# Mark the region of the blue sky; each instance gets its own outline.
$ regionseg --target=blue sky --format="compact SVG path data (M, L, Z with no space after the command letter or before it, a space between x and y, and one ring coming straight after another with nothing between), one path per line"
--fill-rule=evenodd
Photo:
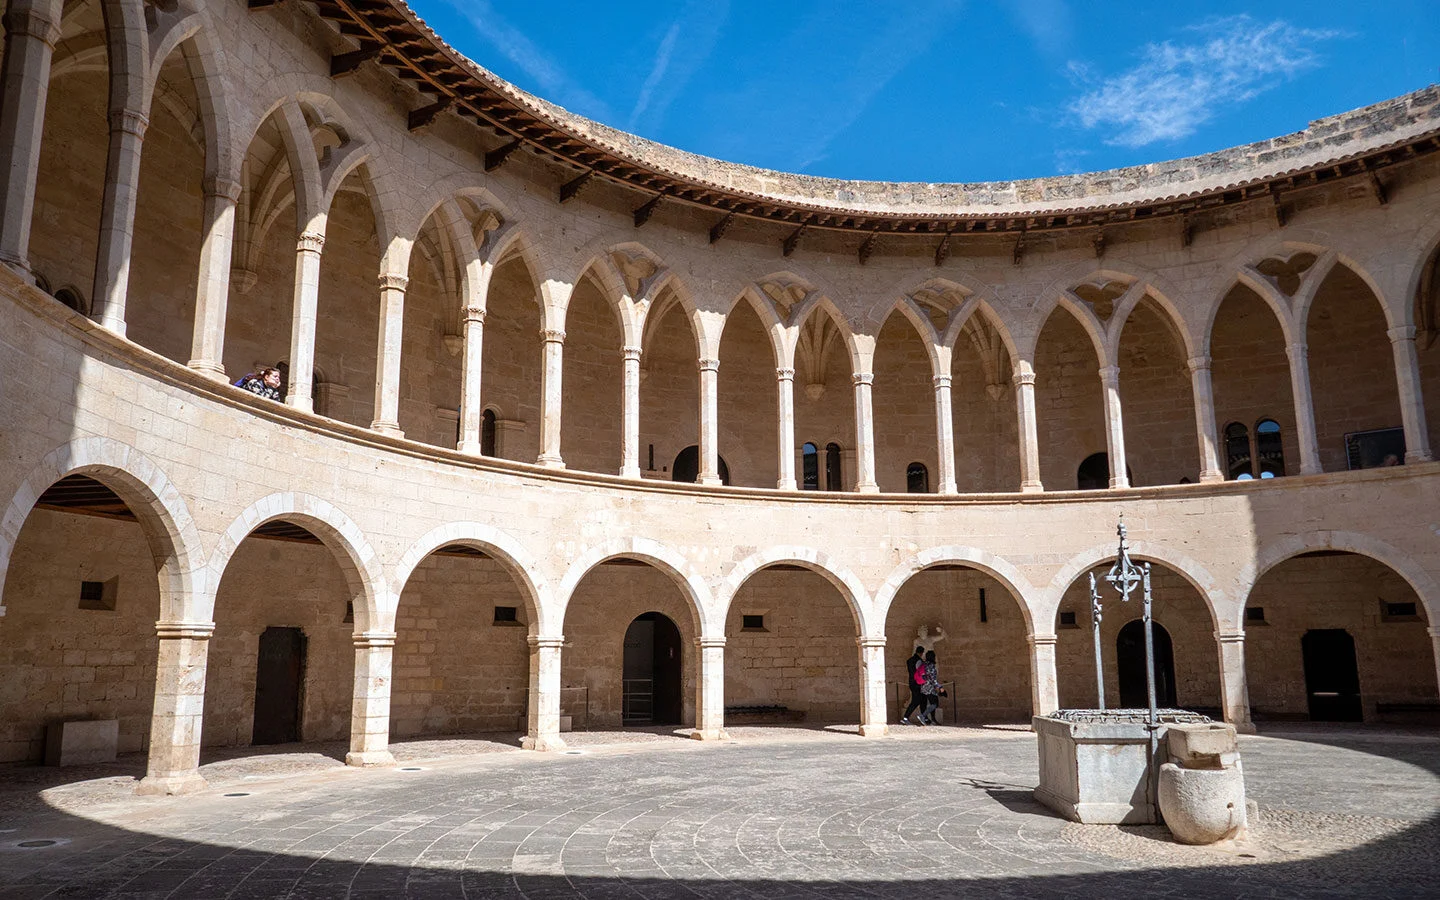
M1002 180L1102 169L1192 155L1302 129L1313 119L1362 106L1440 81L1440 0L1296 3L1129 3L1104 0L915 0L908 2L688 0L660 3L503 2L499 0L410 0L417 12L463 53L515 84L583 115L686 150L758 166L832 177L924 181Z

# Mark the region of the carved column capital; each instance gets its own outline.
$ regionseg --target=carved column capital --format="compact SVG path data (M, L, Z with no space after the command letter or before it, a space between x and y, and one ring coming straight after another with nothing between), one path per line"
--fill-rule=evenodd
M1407 325L1388 329L1387 333L1392 343L1398 343L1406 341L1414 341L1417 333L1417 328L1412 325Z
M632 361L639 362L643 354L642 348L637 346L624 346L622 349L622 358L626 361Z
M396 642L397 635L393 632L370 631L352 636L355 649L375 649L392 648Z
M148 128L149 119L138 111L127 109L120 109L109 112L109 124L111 132L121 131L129 133L142 141Z
M935 375L931 380L936 389L949 389L952 385L952 376L948 375Z
M46 17L39 10L33 9L12 10L3 14L3 24L7 35L30 37L42 41L53 50L60 37L60 23Z
M708 358L702 358L698 360L698 370L701 372L718 372L720 363L718 359Z
M195 640L209 640L215 629L215 622L173 622L157 621L156 626L157 636L162 640L190 639Z
M297 252L310 252L318 254L322 252L325 241L325 234L314 232L303 232L299 237L297 244Z
M566 335L565 331L557 329L542 329L540 333L543 343L552 343L564 345Z
M793 382L795 373L794 367L778 367L776 370L777 379L782 382Z
M1215 637L1220 644L1243 644L1246 636L1244 632L1216 632Z
M1102 383L1109 387L1113 387L1118 386L1119 382L1120 370L1118 366L1110 365L1099 368L1099 375Z
M882 637L859 637L856 644L863 649L885 649L888 642L886 638Z
M244 188L241 183L231 180L214 176L205 178L203 190L206 197L222 198L234 203L238 202Z
M403 292L408 288L408 277L403 275L388 273L381 273L377 279L380 290L393 290Z
M1187 360L1187 366L1192 375L1202 371L1210 371L1212 366L1212 360L1209 355L1192 357Z
M1286 345L1286 352L1287 356L1292 362L1298 358L1306 358L1308 353L1308 345L1304 342L1293 342Z
M1055 647L1058 642L1058 636L1055 634L1032 634L1027 636L1027 641L1031 646L1036 648L1044 646Z
M1022 386L1033 386L1036 382L1036 372L1027 368L1022 368L1017 366L1012 372L1012 380L1017 387Z
M696 638L694 642L696 647L700 649L723 649L727 644L726 638L722 637L717 638L711 637Z
M558 650L562 648L564 644L564 639L563 635L553 635L549 636L529 635L527 639L528 644L533 648L544 650Z
M856 386L868 386L872 385L874 381L874 377L873 373L852 373L852 384Z
M471 323L483 324L486 317L486 308L478 306L465 306L462 311L464 322Z

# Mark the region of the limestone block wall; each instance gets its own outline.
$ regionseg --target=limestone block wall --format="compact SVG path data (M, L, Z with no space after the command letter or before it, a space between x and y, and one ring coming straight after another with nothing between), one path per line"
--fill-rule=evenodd
M920 462L927 468L932 493L938 485L936 420L933 396L932 368L924 347L913 325L898 314L892 314L880 331L877 343L873 397L876 425L876 479L881 491L903 493L907 490L906 471L910 462ZM933 398L928 407L923 401L927 396Z
M1105 427L1098 359L1090 339L1075 318L1065 310L1055 310L1041 332L1035 355L1037 411L1042 483L1050 490L1076 490L1078 466L1091 454L1106 452ZM1144 454L1137 450L1137 459Z
M1289 366L1285 351L1285 337L1275 315L1255 293L1247 288L1237 287L1229 292L1219 307L1211 338L1212 369L1221 470L1226 470L1224 430L1232 422L1243 423L1253 437L1256 423L1266 417L1280 424L1286 475L1296 474L1301 471Z
M1135 486L1198 481L1200 468L1195 431L1194 405L1189 372L1180 338L1153 304L1143 303L1130 314L1123 331L1118 356L1126 451Z
M778 478L777 425L778 393L774 355L759 319L749 303L741 302L736 304L727 320L721 341L718 395L720 452L730 466L731 484L764 488L775 488ZM802 379L796 377L795 392L797 397L803 393ZM646 466L645 449L642 445L641 467ZM798 439L792 451L798 461Z
M563 413L561 451L567 467L587 471L614 474L619 471L621 455L621 429L623 413L623 362L621 350L624 343L615 312L588 278L577 286L567 310L563 382L567 387L566 395L581 398L578 402L566 404ZM510 352L527 352L523 346L510 348ZM539 352L538 340L531 345L530 352Z
M504 430L498 455L506 459L533 462L539 454L541 369L539 338L541 315L531 275L519 257L497 267L488 298L482 371L482 395L485 406L496 411L498 419L511 423Z
M52 289L73 285L90 303L99 234L99 211L102 206L108 130L107 119L107 73L81 71L53 81L51 101L47 102L32 227L35 234L30 249L33 270L48 281Z
M806 713L806 723L856 722L859 714L859 668L855 618L836 589L818 575L808 571L764 570L749 578L737 594L726 619L726 662L725 701L727 706L783 706ZM743 614L764 615L765 630L760 632L742 629Z

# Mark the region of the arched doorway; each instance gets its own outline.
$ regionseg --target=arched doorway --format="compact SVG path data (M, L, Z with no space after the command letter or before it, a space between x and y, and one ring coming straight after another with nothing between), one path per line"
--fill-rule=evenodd
M690 483L694 483L698 480L699 472L699 450L697 445L690 445L680 452L675 459L671 467L672 481ZM731 484L728 466L723 457L717 455L718 471L722 484L727 485Z
M301 739L302 705L304 684L306 639L301 628L269 626L259 637L255 682L254 714L251 743L255 745L278 744L297 742Z
M625 634L622 666L622 724L629 726L680 724L682 712L682 641L679 629L670 618L661 613L651 611L636 617L630 624Z
M1355 643L1353 638L1345 629L1314 629L1306 632L1302 639L1302 653L1309 717L1313 721L1362 721L1363 717Z
M1149 704L1145 667L1145 642L1143 621L1138 619L1129 622L1121 628L1116 640L1117 668L1120 692L1120 703L1123 708L1147 708ZM1173 647L1169 632L1157 622L1152 622L1156 702L1159 708L1172 708L1177 705L1175 679Z

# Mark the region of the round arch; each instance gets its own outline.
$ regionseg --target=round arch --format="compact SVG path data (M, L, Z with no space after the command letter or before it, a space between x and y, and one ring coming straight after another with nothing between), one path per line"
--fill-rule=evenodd
M803 567L822 577L839 591L854 617L858 637L883 638L883 618L876 622L870 611L873 607L866 590L858 578L823 552L803 546L778 546L759 551L736 564L722 580L716 591L714 634L722 635L729 608L739 590L750 577L766 567L781 564L791 564Z
M939 565L963 565L977 570L1000 582L1016 600L1024 618L1028 635L1036 634L1036 618L1030 604L1037 591L1020 571L1007 561L983 549L959 545L946 545L921 552L898 565L875 592L873 603L875 617L882 623L886 622L891 607L899 590L910 578L926 569Z
M532 615L531 634L555 633L546 628L550 621L553 598L548 584L540 572L538 563L526 548L515 538L490 526L472 522L457 522L436 527L417 540L407 549L393 569L393 581L397 598L401 595L416 567L429 555L445 546L459 544L481 550L495 558L513 577Z
M1201 596L1216 631L1222 631L1226 623L1243 615L1243 606L1236 607L1234 598L1228 596L1218 582L1202 565L1187 555L1158 544L1131 540L1129 544L1130 555L1135 560L1159 563L1172 570L1192 586ZM1085 550L1074 556L1062 566L1042 593L1033 610L1036 621L1054 622L1064 595L1077 578L1090 569L1116 558L1115 544L1108 543Z
M552 617L545 622L545 629L537 632L542 635L559 635L571 599L578 585L596 567L609 560L623 557L646 563L665 573L678 587L692 614L692 623L701 637L708 637L713 633L723 635L723 617L718 632L713 632L706 612L716 607L708 587L703 580L691 572L689 562L677 552L650 539L637 537L610 541L589 549L574 560L567 569L556 590Z

